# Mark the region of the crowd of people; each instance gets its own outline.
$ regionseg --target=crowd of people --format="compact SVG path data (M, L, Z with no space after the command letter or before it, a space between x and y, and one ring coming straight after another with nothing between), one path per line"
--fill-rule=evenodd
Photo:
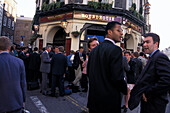
M10 43L8 37L1 37L0 40L0 79L0 88L3 93L0 93L0 112L8 112L13 113L13 111L18 111L15 113L20 113L21 109L24 105L26 90L26 85L28 90L36 89L40 87L40 93L46 96L58 97L67 94L65 89L69 88L74 93L82 91L83 92L88 92L88 102L87 106L89 109L89 113L121 113L121 109L126 113L128 108L132 110L138 106L141 101L141 113L165 113L166 106L168 102L167 98L167 94L170 90L170 62L167 56L159 51L159 43L160 39L158 35L154 33L148 33L143 36L145 37L143 46L145 52L134 52L122 49L114 43L120 42L123 34L121 27L121 23L113 21L108 23L105 30L106 36L105 40L100 45L97 38L95 37L90 38L87 43L89 51L88 53L84 53L83 47L79 47L79 50L75 51L71 50L68 56L64 53L64 46L57 46L53 47L47 46L41 52L36 46L33 50L27 47L19 48L15 48L15 46L10 47ZM11 96L10 100L3 96L7 94ZM124 95L124 105L121 107L121 102ZM64 87L64 81L68 81L68 86ZM8 104L12 101L9 107L3 108L3 106ZM59 94L55 92L57 86L59 90ZM8 85L4 86L4 82L8 82ZM12 89L12 93L7 89ZM147 58L146 54L150 54ZM13 78L11 82L9 78ZM52 89L49 92L48 88ZM16 94L13 97L12 94ZM6 99L10 101L5 101Z

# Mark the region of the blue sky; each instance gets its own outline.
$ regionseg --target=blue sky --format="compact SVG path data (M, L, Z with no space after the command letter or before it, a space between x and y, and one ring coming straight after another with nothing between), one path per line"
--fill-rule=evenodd
M169 7L170 1L170 0L160 0L162 1L149 0L149 1L151 5L150 16L151 32L157 33L160 37L160 50L162 50L170 46L170 28L170 24L169 20L170 16L169 10L170 12L170 5ZM33 17L35 13L35 5L36 7L35 1L37 0L16 0L17 2L17 14L18 16L23 15L26 17Z

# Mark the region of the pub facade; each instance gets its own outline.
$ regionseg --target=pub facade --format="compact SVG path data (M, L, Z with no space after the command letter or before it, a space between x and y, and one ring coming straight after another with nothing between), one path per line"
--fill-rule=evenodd
M48 45L55 46L64 46L68 55L70 50L78 50L80 46L83 46L84 50L88 51L87 46L87 42L89 38L93 37L97 37L100 43L104 40L105 34L105 28L108 22L113 21L117 21L122 23L123 37L121 43L117 43L120 47L133 51L142 51L142 47L141 45L143 40L142 35L150 30L148 29L149 23L147 23L147 16L143 11L142 14L137 13L140 12L140 8L136 6L144 8L146 3L140 0L136 0L140 2L134 3L132 0L132 4L129 4L131 0L123 1L125 0L119 0L119 5L117 0L109 1L111 0L105 1L96 1L80 0L82 1L76 0L55 1L49 0L44 1L42 0L37 0L36 2L37 6L37 10L33 21L33 25L39 26L33 29L38 35L35 36L42 36L40 37L36 37L36 41L34 42L34 46L36 46L40 49ZM134 15L134 13L135 12L138 14Z

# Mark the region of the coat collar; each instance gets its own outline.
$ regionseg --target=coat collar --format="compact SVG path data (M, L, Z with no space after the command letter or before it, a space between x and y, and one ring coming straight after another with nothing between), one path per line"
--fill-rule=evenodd
M141 80L144 75L144 74L147 70L152 61L152 60L155 55L155 54L159 52L159 50L155 51L151 57L149 59L146 65L140 75L136 82L136 83L140 82L138 81Z

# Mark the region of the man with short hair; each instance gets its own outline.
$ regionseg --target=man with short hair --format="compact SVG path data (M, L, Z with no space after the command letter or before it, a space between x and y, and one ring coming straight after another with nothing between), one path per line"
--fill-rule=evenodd
M88 47L89 51L90 51L98 45L99 45L98 39L95 37L93 37L89 39L88 42Z
M170 89L170 61L168 57L163 53L159 51L159 45L160 39L158 35L154 33L148 33L144 35L144 45L143 45L145 53L148 54L149 54L149 59L145 67L138 78L134 87L130 94L131 96L129 102L129 107L132 111L135 107L137 107L140 101L141 101L141 113L165 113L166 106L168 102L168 92Z
M147 61L144 55L146 55L142 52L140 52L138 59L140 59L142 62L142 68L143 70L145 66L147 62Z
M106 27L106 36L105 40L101 44L97 46L90 52L87 69L87 73L89 77L89 90L88 103L89 113L121 113L121 94L119 93L127 94L127 85L124 79L123 69L122 60L122 51L120 47L115 44L116 42L120 42L123 34L121 27L121 23L114 21L113 22L109 22Z
M35 47L32 54L29 55L29 68L28 66L29 70L29 76L27 82L28 80L29 84L27 84L28 90L30 88L31 90L31 87L32 83L36 83L38 85L34 85L37 87L35 88L39 88L38 78L40 67L41 59L40 58L40 54L38 53L38 49L39 48Z
M24 64L22 60L9 54L9 50L11 45L11 42L9 38L5 36L1 36L0 39L0 113L20 113L26 98L26 84L25 73L25 69Z
M43 95L47 95L47 87L48 73L50 73L50 61L51 61L48 53L51 51L51 47L49 46L48 45L45 49L45 50L41 55L41 59L40 72L42 72L42 83L41 87L42 93Z
M52 70L52 82L51 95L49 95L54 97L57 96L55 93L56 85L58 82L59 91L60 95L59 93L60 96L64 96L65 95L64 88L64 75L66 72L67 62L67 58L64 54L63 56L64 48L63 46L59 46L58 49L59 50L57 54L53 55L51 62Z

